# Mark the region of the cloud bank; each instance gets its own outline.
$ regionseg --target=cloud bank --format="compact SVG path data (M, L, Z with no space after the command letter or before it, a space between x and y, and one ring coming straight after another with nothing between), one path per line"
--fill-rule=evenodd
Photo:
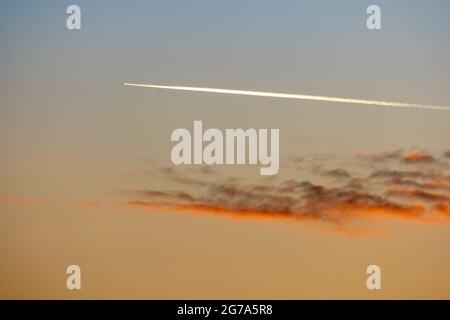
M446 173L448 166L445 152L441 159L423 151L409 151L395 150L372 154L358 152L350 164L342 168L330 167L336 163L334 156L320 157L305 155L293 155L288 162L294 167L308 159L314 159L315 166L305 168L315 179L301 179L308 174L296 171L297 176L279 181L280 179L262 179L255 181L227 177L223 178L210 167L201 167L195 172L188 175L175 168L159 170L159 174L166 179L170 180L173 190L136 190L129 193L130 199L125 205L157 211L194 213L227 216L235 218L244 218L274 220L309 221L322 223L336 230L356 231L370 228L381 219L394 219L424 223L450 223L450 176ZM358 165L358 161L370 163L371 167L362 171Z

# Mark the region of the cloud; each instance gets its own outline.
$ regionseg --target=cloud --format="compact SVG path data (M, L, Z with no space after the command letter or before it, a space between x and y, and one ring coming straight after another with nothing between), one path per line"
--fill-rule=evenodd
M362 150L358 150L356 154L359 158L365 159L374 162L384 162L382 161L401 159L403 153L403 149L399 149L392 151L388 151L377 153L366 153Z
M387 186L388 185L392 187L411 187L419 189L430 190L439 190L447 192L450 192L450 184L446 183L439 179L433 179L423 183L414 180L398 178L394 178L387 182Z
M405 153L399 150L374 154L364 154L363 159L368 159L372 164L369 169L353 163L340 168L326 169L328 160L336 165L336 156L330 154L325 157L314 155L306 155L298 159L292 156L290 160L302 162L311 161L316 163L315 171L307 166L302 169L304 174L296 170L294 175L309 175L309 179L293 177L286 179L263 179L255 180L228 178L222 180L220 175L194 170L181 171L167 168L161 171L164 178L173 182L168 190L139 190L131 193L132 197L126 204L133 207L140 207L155 211L205 214L254 219L309 221L330 227L335 231L347 234L357 234L376 230L375 222L384 219L396 219L426 223L450 222L449 206L450 200L450 177L445 174L445 168L432 158L427 170L405 170L402 166L410 166L405 161L429 162L428 153ZM385 166L387 160L397 160L395 168ZM311 159L322 160L320 165ZM416 160L403 160L407 158Z
M152 210L167 212L176 212L200 214L219 215L228 217L239 218L261 219L268 220L283 220L287 219L292 220L301 218L300 216L296 216L292 213L286 212L272 212L252 210L245 210L243 209L239 210L227 208L222 208L209 205L162 203L158 203L143 201L130 201L125 204L132 207L140 207Z
M443 216L446 218L450 218L450 206L447 202L447 204L443 203L437 203L433 208L433 210L434 212Z
M209 185L205 193L199 195L170 191L165 192L157 191L136 192L139 199L127 202L128 206L137 206L156 210L210 214L216 214L224 216L236 217L278 219L288 219L315 221L319 221L335 227L343 228L344 226L353 222L387 217L405 220L432 221L431 210L422 204L416 203L408 205L393 201L385 197L365 191L354 190L347 185L343 187L327 187L306 181L297 181L289 180L280 185L261 188L259 185L231 183L213 183ZM432 195L418 192L407 196L412 197L431 199ZM449 200L444 197L440 198L436 197L432 200L440 201Z
M303 209L306 213L317 215L327 220L336 221L340 222L368 216L378 215L391 216L402 218L415 219L422 219L424 212L424 207L420 205L405 205L394 202L380 195L375 194L362 190L357 191L349 188L347 186L339 188L326 188L313 185L306 190L306 192L302 197L305 201L303 205Z
M153 199L155 199L159 201L180 202L191 202L195 200L194 197L185 192L181 191L171 191L167 192L161 191L156 191L150 190L148 191L144 191L136 192L135 194L140 196L144 198Z
M325 176L334 177L332 178L346 179L351 178L351 176L346 170L342 169L335 169L331 170L328 170L321 173Z
M393 188L387 192L388 195L393 196L400 197L408 199L414 199L432 202L450 202L450 196L445 194L435 193L425 191L417 189L397 188Z
M396 149L398 150L380 152L378 153L367 153L361 150L357 150L356 156L361 159L368 161L372 163L379 163L396 160L400 161L404 164L419 164L434 163L438 160L432 155L424 151L419 151L419 150L404 152L403 149Z
M425 152L421 151L411 151L409 152L408 152L404 155L403 160L406 163L427 163L434 162L435 158L429 154Z
M386 168L376 170L370 174L370 178L379 179L379 178L402 179L408 178L415 179L437 179L441 177L440 173L429 171L421 171L415 170L417 171L405 170L397 170Z

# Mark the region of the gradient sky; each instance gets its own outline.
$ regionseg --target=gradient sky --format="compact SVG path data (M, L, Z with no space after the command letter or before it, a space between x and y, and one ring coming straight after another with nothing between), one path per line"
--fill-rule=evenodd
M67 31L65 9L73 1L17 1L0 4L0 203L0 298L450 298L450 226L448 221L450 160L450 113L303 101L165 91L120 86L122 81L322 95L441 105L450 105L450 4L446 1L376 1L382 8L382 31L367 31L365 10L373 1L76 1L82 11L82 31ZM278 176L267 180L259 176L257 167L174 167L170 160L170 133L177 128L192 128L193 120L202 120L206 128L280 128L281 167ZM280 207L294 195L277 191L292 180L326 187L328 208L314 211L314 219L280 219ZM343 211L340 190L356 179L364 179L362 191L381 197ZM71 264L81 265L83 289L79 292L65 290L66 267ZM382 291L367 291L365 269L371 263L382 267ZM390 214L392 201L408 207L421 205L425 207L417 216ZM216 192L225 186L250 193L245 200ZM287 207L303 217L311 215L310 207ZM235 218L247 210L255 214L243 220ZM186 204L179 191L196 199ZM254 195L255 186L267 186L264 192Z

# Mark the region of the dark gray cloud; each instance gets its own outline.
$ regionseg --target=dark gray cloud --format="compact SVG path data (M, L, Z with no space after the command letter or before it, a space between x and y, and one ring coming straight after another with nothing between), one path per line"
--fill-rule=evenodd
M415 179L432 179L439 178L440 174L436 172L430 171L426 171L428 172L418 170L414 171L410 170L395 170L386 168L376 170L370 174L370 178L375 178L375 179L379 178L402 179L408 178Z
M409 200L413 199L430 202L438 202L443 203L450 202L450 196L445 194L435 193L425 191L418 189L392 189L387 192L388 195L393 196L409 199Z
M370 192L362 188L356 190L354 181L342 187L327 187L307 181L298 181L291 179L278 185L264 186L253 184L242 184L238 182L206 183L203 191L195 195L187 192L171 191L164 192L158 191L145 191L136 193L137 198L132 203L144 202L149 203L187 206L186 210L198 208L208 208L214 211L240 213L257 212L261 215L272 217L288 215L297 218L305 218L335 223L341 223L355 219L362 216L370 216L378 214L418 219L422 218L425 213L424 208L400 203L381 195ZM431 200L431 195L417 192L416 197L422 197ZM434 198L433 201L443 201L445 198Z
M171 187L175 190L147 190L134 192L130 204L142 206L163 205L185 211L220 213L235 216L247 216L251 213L260 217L282 217L318 220L341 226L354 220L379 216L387 216L425 221L432 218L437 214L441 216L449 216L450 200L450 176L444 174L445 169L433 159L434 167L427 166L427 170L402 170L401 166L410 166L404 162L401 149L380 154L364 156L377 168L370 173L356 165L356 173L351 171L351 165L344 168L325 169L327 160L333 157L328 155L318 155L306 156L293 160L301 163L313 159L320 159L320 165L313 161L302 170L307 173L313 173L318 182L294 177L286 180L274 179L262 179L251 182L245 179L228 178L221 182L220 176L210 171L208 167L198 167L194 170L184 170L182 175L180 170L166 167L161 168L160 175L172 182ZM397 159L396 169L390 168L384 161ZM410 156L423 158L424 154ZM296 175L303 175L297 171Z
M342 179L346 179L351 178L351 176L346 170L342 169L334 169L332 170L327 170L322 172L322 175L330 177Z
M388 181L387 180L387 185L405 187L418 189L425 190L439 190L447 192L450 192L450 184L446 183L445 182L438 179L429 181L430 182L424 182L424 183L409 179L395 178L392 179ZM444 180L446 179L444 176Z

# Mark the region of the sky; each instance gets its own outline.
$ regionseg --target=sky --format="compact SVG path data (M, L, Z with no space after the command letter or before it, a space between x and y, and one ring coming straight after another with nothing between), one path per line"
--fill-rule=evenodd
M77 1L82 13L81 30L67 30L65 9L75 1L18 1L0 3L0 298L88 298L315 299L450 298L450 212L450 113L426 110L381 108L361 105L123 87L122 82L146 83L318 95L450 106L450 18L449 1L375 1L381 8L382 30L368 31L366 9L373 1L98 1ZM172 130L179 128L192 129L194 120L202 120L206 128L280 128L280 170L275 177L261 177L257 166L174 166L170 160ZM82 290L66 290L66 268L73 263L82 269ZM382 269L382 290L366 289L366 268L373 263Z

